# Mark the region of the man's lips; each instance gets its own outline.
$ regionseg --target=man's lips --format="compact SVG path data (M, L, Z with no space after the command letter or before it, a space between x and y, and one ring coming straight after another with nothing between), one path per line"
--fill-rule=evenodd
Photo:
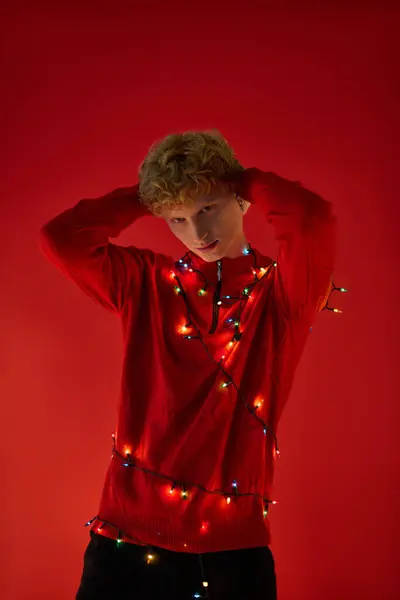
M198 251L203 252L207 252L212 250L216 247L219 242L219 240L217 240L204 247L201 247L197 248Z

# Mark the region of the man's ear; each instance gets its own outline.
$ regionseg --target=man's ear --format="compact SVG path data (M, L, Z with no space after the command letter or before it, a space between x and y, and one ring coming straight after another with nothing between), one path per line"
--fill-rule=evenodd
M243 199L240 195L236 194L236 199L243 213L246 214L251 205L250 203Z
M243 212L245 215L251 206L251 203L250 203L245 200L243 201L244 203L243 208Z

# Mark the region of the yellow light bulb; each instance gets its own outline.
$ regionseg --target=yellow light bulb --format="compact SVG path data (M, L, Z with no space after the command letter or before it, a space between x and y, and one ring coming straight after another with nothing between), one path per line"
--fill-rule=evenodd
M231 500L230 496L229 498L228 496L226 500L227 504L230 504Z

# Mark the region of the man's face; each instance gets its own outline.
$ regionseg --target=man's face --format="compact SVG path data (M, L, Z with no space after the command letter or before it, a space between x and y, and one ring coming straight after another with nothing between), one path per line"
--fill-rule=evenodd
M186 247L207 262L212 262L225 257L234 258L240 255L246 245L246 241L243 230L243 218L244 214L234 193L223 191L212 192L209 196L197 198L193 204L172 209L165 209L161 215L166 221L172 232Z

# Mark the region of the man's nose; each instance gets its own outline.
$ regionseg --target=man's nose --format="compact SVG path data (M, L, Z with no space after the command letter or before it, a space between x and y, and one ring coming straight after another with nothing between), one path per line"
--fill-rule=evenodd
M204 231L204 230L194 223L192 225L192 232L193 238L195 243L199 243L199 244L203 243L206 239L209 233Z

